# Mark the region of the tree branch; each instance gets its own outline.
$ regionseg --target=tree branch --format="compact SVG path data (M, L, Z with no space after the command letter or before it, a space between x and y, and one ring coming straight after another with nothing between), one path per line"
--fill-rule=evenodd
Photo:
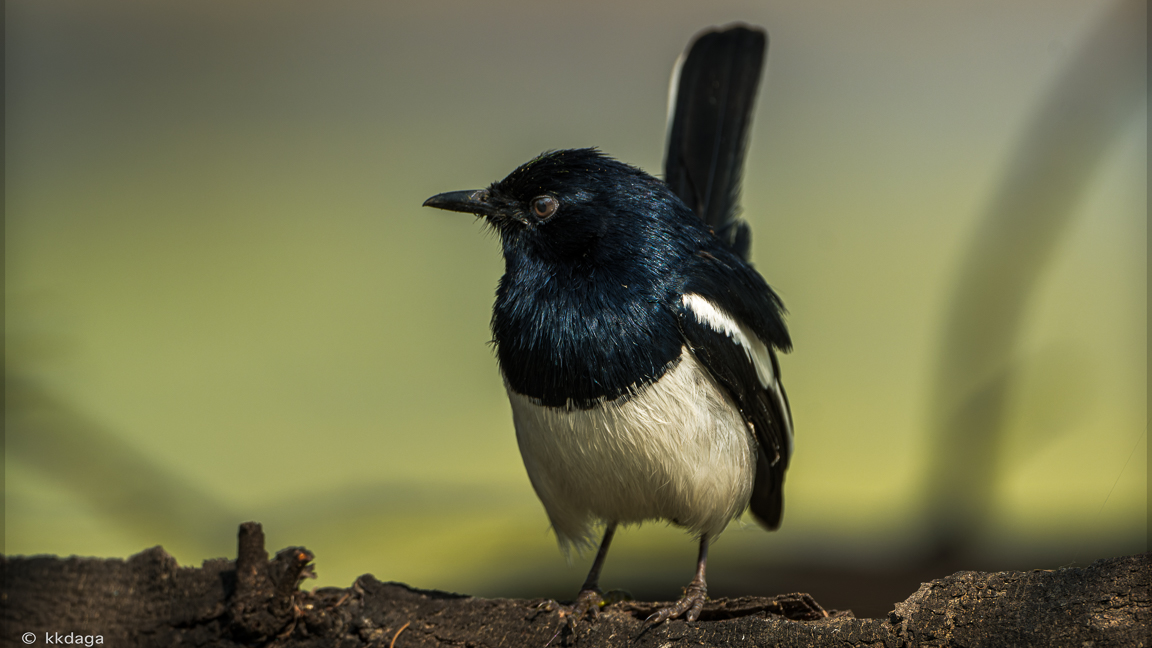
M0 639L4 646L24 646L23 634L35 633L35 642L144 647L181 645L309 647L410 646L598 646L732 645L813 646L1150 646L1152 554L1106 559L1084 568L991 573L961 572L926 583L883 619L857 619L849 612L826 612L806 594L709 600L698 622L674 621L651 627L642 621L658 606L654 603L627 601L608 605L596 619L570 626L549 601L477 598L383 582L365 574L350 587L298 591L298 583L310 573L311 552L291 546L269 561L258 523L241 525L238 560L211 559L198 568L183 568L159 546L125 560L64 558L49 556L0 558L4 625Z

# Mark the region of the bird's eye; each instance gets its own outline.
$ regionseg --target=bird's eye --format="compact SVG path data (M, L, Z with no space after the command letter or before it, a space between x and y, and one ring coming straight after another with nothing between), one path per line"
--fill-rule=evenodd
M549 218L556 212L559 206L557 199L549 195L542 195L535 198L531 202L531 207L535 216L542 220Z

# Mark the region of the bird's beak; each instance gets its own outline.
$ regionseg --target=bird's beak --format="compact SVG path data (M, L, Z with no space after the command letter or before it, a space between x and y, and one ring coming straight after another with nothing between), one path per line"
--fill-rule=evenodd
M443 193L433 196L426 200L422 205L440 209L474 214L484 216L494 216L496 211L489 201L489 192L485 190L467 190Z

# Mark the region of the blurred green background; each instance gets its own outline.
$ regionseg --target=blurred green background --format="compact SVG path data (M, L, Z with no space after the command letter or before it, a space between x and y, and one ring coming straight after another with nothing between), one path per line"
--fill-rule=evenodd
M4 553L126 556L160 543L184 564L233 554L237 523L263 521L271 550L301 544L316 552L319 584L347 586L358 574L489 596L573 596L591 555L564 561L521 465L487 326L501 262L496 239L469 217L419 207L432 193L485 186L542 150L591 145L656 174L661 170L668 77L689 37L703 27L741 20L769 29L769 54L749 150L743 202L753 233L753 260L788 305L795 351L781 360L798 430L783 528L771 535L747 520L732 525L712 549L711 594L784 592L787 571L885 573L916 563L1005 568L1053 567L1146 550L1148 530L1145 2L912 2L356 2L9 0L6 5L5 345L6 387ZM690 578L695 544L681 531L655 524L618 535L601 583L669 599ZM824 598L816 575L794 585Z

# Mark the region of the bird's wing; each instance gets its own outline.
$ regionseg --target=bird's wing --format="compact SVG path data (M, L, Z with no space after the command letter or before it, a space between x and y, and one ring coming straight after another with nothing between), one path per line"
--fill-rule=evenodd
M762 29L737 25L718 31L707 31L698 35L674 68L670 91L665 173L665 182L715 233L718 238L743 259L748 260L750 236L747 224L736 219L746 144L767 44L767 35Z
M685 342L695 356L728 392L751 428L759 446L756 474L750 508L755 517L769 529L777 529L782 513L782 483L792 450L792 424L789 404L780 377L779 367L773 347L756 334L753 329L714 301L700 294L688 292L682 295L677 310L680 328Z

